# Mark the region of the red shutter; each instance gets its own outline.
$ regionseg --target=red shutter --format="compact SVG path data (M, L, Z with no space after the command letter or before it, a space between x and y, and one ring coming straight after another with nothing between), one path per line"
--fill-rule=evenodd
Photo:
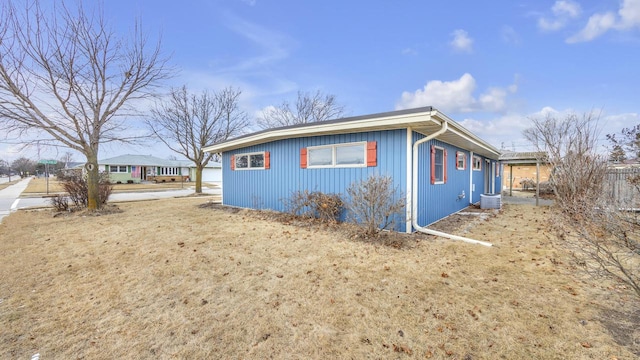
M466 154L463 154L464 164L463 168L464 168L465 171L467 169L467 165L468 161L467 162Z
M432 145L431 148L431 178L431 184L435 184L435 146Z
M270 169L270 153L269 151L265 151L264 156L264 168L266 169Z
M302 169L306 169L307 167L307 149L305 148L301 148L300 151L300 166Z
M367 166L369 167L373 167L377 166L377 142L375 141L370 141L372 142L367 142Z
M445 184L447 181L447 151L445 148L443 151L443 180Z
M232 155L231 154L230 161L231 170L235 170L235 157L236 156Z

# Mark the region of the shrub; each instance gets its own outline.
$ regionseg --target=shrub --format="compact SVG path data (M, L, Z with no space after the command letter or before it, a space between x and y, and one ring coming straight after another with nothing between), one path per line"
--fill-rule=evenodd
M50 199L50 201L55 210L59 212L66 211L70 211L68 197L63 195L58 194Z
M309 192L307 189L302 191L294 191L289 199L286 200L285 205L288 212L294 215L312 218L316 218L324 222L338 222L343 209L343 202L339 195L335 194L328 194L320 192Z
M75 174L66 177L62 182L63 189L69 194L68 199L77 207L87 207L88 199L88 189L86 177L81 174ZM113 188L110 182L109 183L108 173L100 173L99 186L100 203L104 204L106 203L111 193Z
M404 196L397 193L397 188L393 188L393 179L389 176L370 175L366 180L357 181L351 184L346 190L349 197L346 206L349 212L349 219L360 226L363 230L363 236L368 237L377 236L381 230L389 229L395 224L394 221L397 215L401 214L405 208L405 203Z

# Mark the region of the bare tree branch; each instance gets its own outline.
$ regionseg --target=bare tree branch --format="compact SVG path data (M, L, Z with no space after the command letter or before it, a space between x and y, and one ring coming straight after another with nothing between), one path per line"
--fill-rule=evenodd
M299 91L297 97L294 110L286 100L279 107L270 107L264 110L261 117L257 119L257 125L263 129L316 122L339 118L345 114L344 107L338 104L335 95L327 94L322 94L319 90L315 94L305 93Z
M117 36L108 25L101 9L86 10L80 2L76 8L70 8L64 2L54 4L52 9L42 9L40 1L27 1L22 9L11 2L4 3L1 10L3 21L0 25L0 129L24 137L39 131L47 133L50 144L61 144L86 156L89 167L89 209L99 208L97 160L100 144L108 142L128 142L136 137L127 135L129 115L138 114L139 101L153 96L161 81L171 76L172 72L160 51L160 43L150 44L139 23L135 23L131 38Z
M172 90L167 101L158 102L149 117L144 121L157 138L173 151L182 155L196 164L196 193L202 193L202 171L215 154L202 152L202 148L213 143L225 140L232 136L239 135L248 124L248 117L246 113L239 109L238 102L242 91L231 88L226 88L218 92L212 93L205 91L198 95L189 93L185 85L181 88Z
M590 113L582 117L572 114L563 119L549 116L543 119L532 119L533 127L524 132L525 137L533 143L539 151L547 153L547 160L552 168L551 183L556 195L556 203L559 213L556 224L558 234L573 250L579 262L589 273L599 276L608 276L628 284L640 297L640 218L634 209L636 204L627 204L625 199L619 199L614 196L607 175L609 170L606 157L597 152L597 140L599 133L597 123L598 117ZM637 176L627 179L635 186L636 192L640 191L640 181Z

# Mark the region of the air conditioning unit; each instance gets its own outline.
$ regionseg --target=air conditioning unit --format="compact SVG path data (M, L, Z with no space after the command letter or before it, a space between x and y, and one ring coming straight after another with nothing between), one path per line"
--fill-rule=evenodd
M481 209L500 209L501 207L501 194L481 194L480 197L480 205Z

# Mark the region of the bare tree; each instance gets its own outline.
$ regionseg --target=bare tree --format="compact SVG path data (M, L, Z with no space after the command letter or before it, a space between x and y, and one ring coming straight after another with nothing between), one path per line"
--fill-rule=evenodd
M198 95L189 93L185 86L181 88L172 90L169 97L168 101L159 102L152 111L151 117L146 119L146 123L153 133L171 150L184 156L195 163L196 169L196 180L195 193L202 193L202 171L216 154L203 152L202 148L208 145L225 140L232 136L240 134L248 125L248 115L239 108L238 102L241 91L229 87L217 92L212 93L205 91Z
M532 119L533 127L524 132L525 137L533 143L539 151L547 153L547 160L552 168L551 184L556 195L556 204L560 215L556 224L559 236L572 248L573 252L588 272L600 276L609 276L628 284L640 297L640 217L633 211L626 211L630 208L612 195L607 177L608 169L606 155L597 152L597 140L599 133L596 116L590 113L580 117L572 113L562 120L552 116L541 119ZM640 194L640 182L636 178L635 188Z
M612 158L627 158L636 159L640 158L640 124L630 128L623 128L619 134L607 134L606 136L613 146Z
M80 1L74 10L63 3L53 3L53 9L43 9L40 1L28 1L22 9L10 2L3 3L1 11L0 41L0 129L22 137L37 136L41 144L62 145L79 152L86 157L88 195L87 208L93 211L101 206L99 195L98 156L100 145L109 142L129 142L136 138L126 132L130 127L129 117L139 113L140 101L152 95L161 80L171 76L171 72L160 52L160 42L150 45L148 38L141 31L139 22L135 24L130 37L118 37L105 21L103 12L98 10L86 11Z
M69 164L69 163L73 162L73 153L69 151L68 151L64 153L63 154L59 162L63 164L64 165L60 167L62 168L68 168Z
M6 160L0 159L0 175L9 175L10 170L10 166L9 164Z
M295 105L293 109L290 103L285 100L279 107L269 107L262 111L262 115L257 120L257 124L260 128L265 129L292 125L309 123L333 119L343 116L345 112L344 107L337 103L335 95L327 94L322 94L319 90L315 94L305 93L299 91Z
M34 161L24 157L20 157L11 163L11 169L17 171L21 177L25 177L30 175L34 175L36 171L37 163Z

